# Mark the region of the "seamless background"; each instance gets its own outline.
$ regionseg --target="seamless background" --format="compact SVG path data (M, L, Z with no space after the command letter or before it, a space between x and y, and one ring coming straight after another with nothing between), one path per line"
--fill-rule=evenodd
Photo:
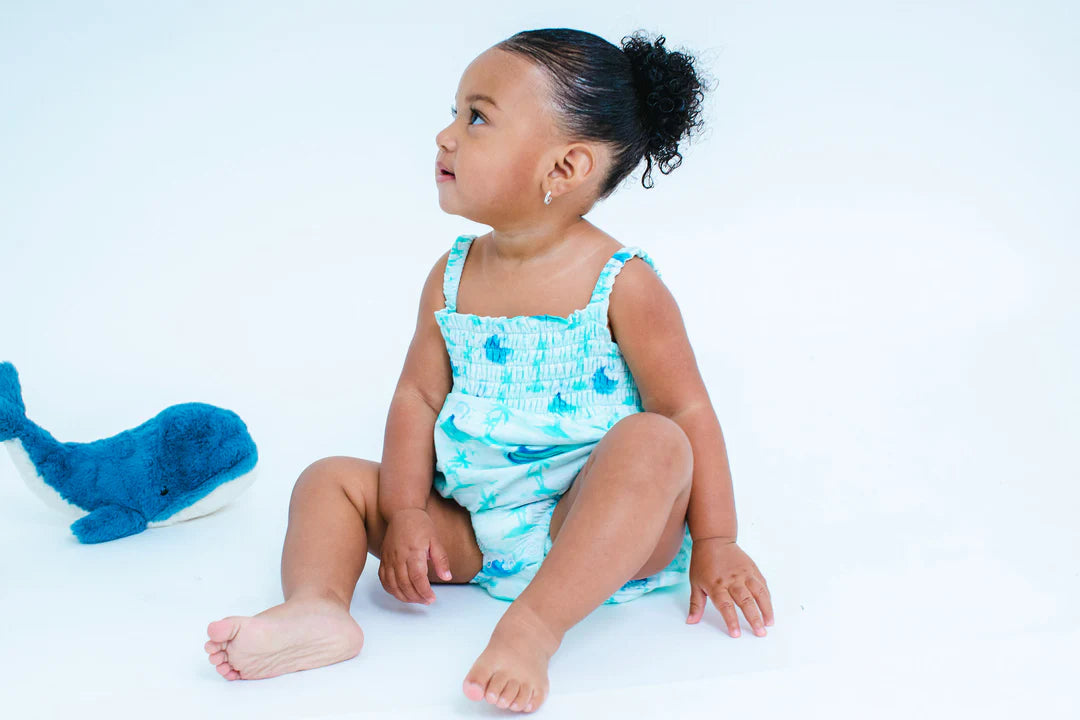
M1080 590L1077 529L1078 341L1078 18L1071 2L551 3L520 5L288 3L0 2L0 303L5 309L0 355L19 369L29 416L63 441L88 442L136 426L174 402L205 401L240 413L260 448L260 479L233 504L211 516L97 546L79 546L64 522L26 489L11 463L0 459L0 679L10 717L71 715L395 718L499 716L506 712L465 699L460 683L506 605L475 587L438 587L434 606L403 605L381 589L371 556L351 606L367 637L360 656L335 666L262 681L226 683L202 652L206 623L230 614L253 614L281 601L279 566L292 482L309 463L331 454L380 459L386 413L413 330L425 273L456 236L487 229L439 210L432 172L436 143L465 65L486 48L521 29L562 26L589 30L614 42L641 27L692 53L717 87L706 97L705 132L683 147L683 165L645 191L638 172L587 217L625 244L647 248L677 300L728 445L743 547L770 581L777 621L765 637L730 638L712 605L699 625L686 626L688 584L595 612L572 631L551 666L552 693L541 713L558 718L620 713L662 717L776 716L853 717L1072 715Z

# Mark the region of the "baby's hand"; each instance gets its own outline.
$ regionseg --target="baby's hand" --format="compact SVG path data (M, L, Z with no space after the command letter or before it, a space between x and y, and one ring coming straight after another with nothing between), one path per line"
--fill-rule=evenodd
M433 520L423 508L410 508L398 511L389 519L381 550L382 554L378 574L385 590L403 602L430 604L436 600L428 579L428 557L432 560L440 577L450 581L449 557L437 537Z
M690 609L687 623L697 623L704 613L706 594L710 597L726 622L731 636L736 638L740 635L738 615L735 609L737 603L758 636L765 636L765 625L774 625L774 619L770 596L764 579L754 562L733 541L720 538L706 538L694 541L689 572L689 578L691 586Z

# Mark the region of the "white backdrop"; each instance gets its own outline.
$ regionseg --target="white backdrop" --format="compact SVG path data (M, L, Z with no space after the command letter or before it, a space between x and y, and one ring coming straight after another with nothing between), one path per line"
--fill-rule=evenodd
M477 4L410 3L376 9L360 2L262 3L0 3L0 302L7 311L0 351L20 372L28 415L61 440L87 442L136 426L174 402L205 401L240 413L260 448L260 480L220 514L96 546L79 546L63 521L30 494L9 462L0 458L0 679L23 716L140 708L185 716L210 706L232 714L439 717L502 713L465 700L459 685L505 605L475 588L439 588L432 608L405 607L381 590L371 557L352 607L368 638L360 657L336 666L266 681L226 683L202 653L206 622L280 603L279 564L291 483L309 462L335 453L380 460L387 408L410 341L425 273L456 236L487 229L439 210L431 166L462 70L481 51L521 29L561 26L590 30L614 42L638 28L666 34L668 49L689 49L718 87L705 99L706 132L682 147L683 165L645 191L638 171L587 218L623 243L648 249L677 300L727 441L743 546L770 581L778 620L766 638L729 638L714 607L700 626L685 626L688 588L590 615L552 662L550 717L590 717L601 711L696 715L780 711L819 717L1069 712L1080 614L1075 444L1078 432L1078 92L1077 12L1068 2L529 3L499 9Z

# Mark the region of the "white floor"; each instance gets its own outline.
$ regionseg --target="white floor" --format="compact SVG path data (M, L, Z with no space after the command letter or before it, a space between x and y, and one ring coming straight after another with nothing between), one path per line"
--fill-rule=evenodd
M1076 602L1075 536L1070 528L1007 522L1008 506L981 517L964 510L965 497L939 496L951 508L885 514L850 503L851 518L830 522L821 497L791 492L770 500L769 519L746 524L739 540L767 575L775 599L777 623L760 639L745 626L741 638L729 638L714 607L697 626L686 625L687 586L662 590L627 605L599 608L571 632L550 667L552 693L542 712L546 717L597 717L616 712L654 717L698 717L734 713L767 718L783 712L813 717L901 717L910 715L1003 717L1018 713L1067 718L1075 709L1076 648L1079 641ZM403 605L382 590L371 558L354 596L352 610L367 635L360 656L335 666L259 681L225 681L208 662L202 647L207 622L229 614L252 614L280 601L278 563L291 481L283 468L265 463L260 481L235 503L210 516L96 546L79 545L63 523L25 488L11 465L0 463L0 544L4 557L2 674L9 717L115 716L210 717L473 717L504 713L464 698L460 682L505 606L476 587L440 587L432 607ZM990 473L980 480L993 493L1005 478Z

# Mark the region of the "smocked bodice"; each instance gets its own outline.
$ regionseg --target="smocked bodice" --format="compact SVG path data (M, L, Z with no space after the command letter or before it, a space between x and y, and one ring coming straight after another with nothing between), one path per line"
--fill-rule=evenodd
M609 296L615 278L628 258L638 254L660 275L652 259L640 247L621 247L605 264L587 305L565 317L550 315L516 316L482 316L456 312L457 293L465 258L475 236L459 236L450 252L444 276L445 307L434 312L451 362L454 392L492 399L518 409L574 417L589 416L604 412L618 415L641 411L640 395L619 347L612 339L608 325Z

